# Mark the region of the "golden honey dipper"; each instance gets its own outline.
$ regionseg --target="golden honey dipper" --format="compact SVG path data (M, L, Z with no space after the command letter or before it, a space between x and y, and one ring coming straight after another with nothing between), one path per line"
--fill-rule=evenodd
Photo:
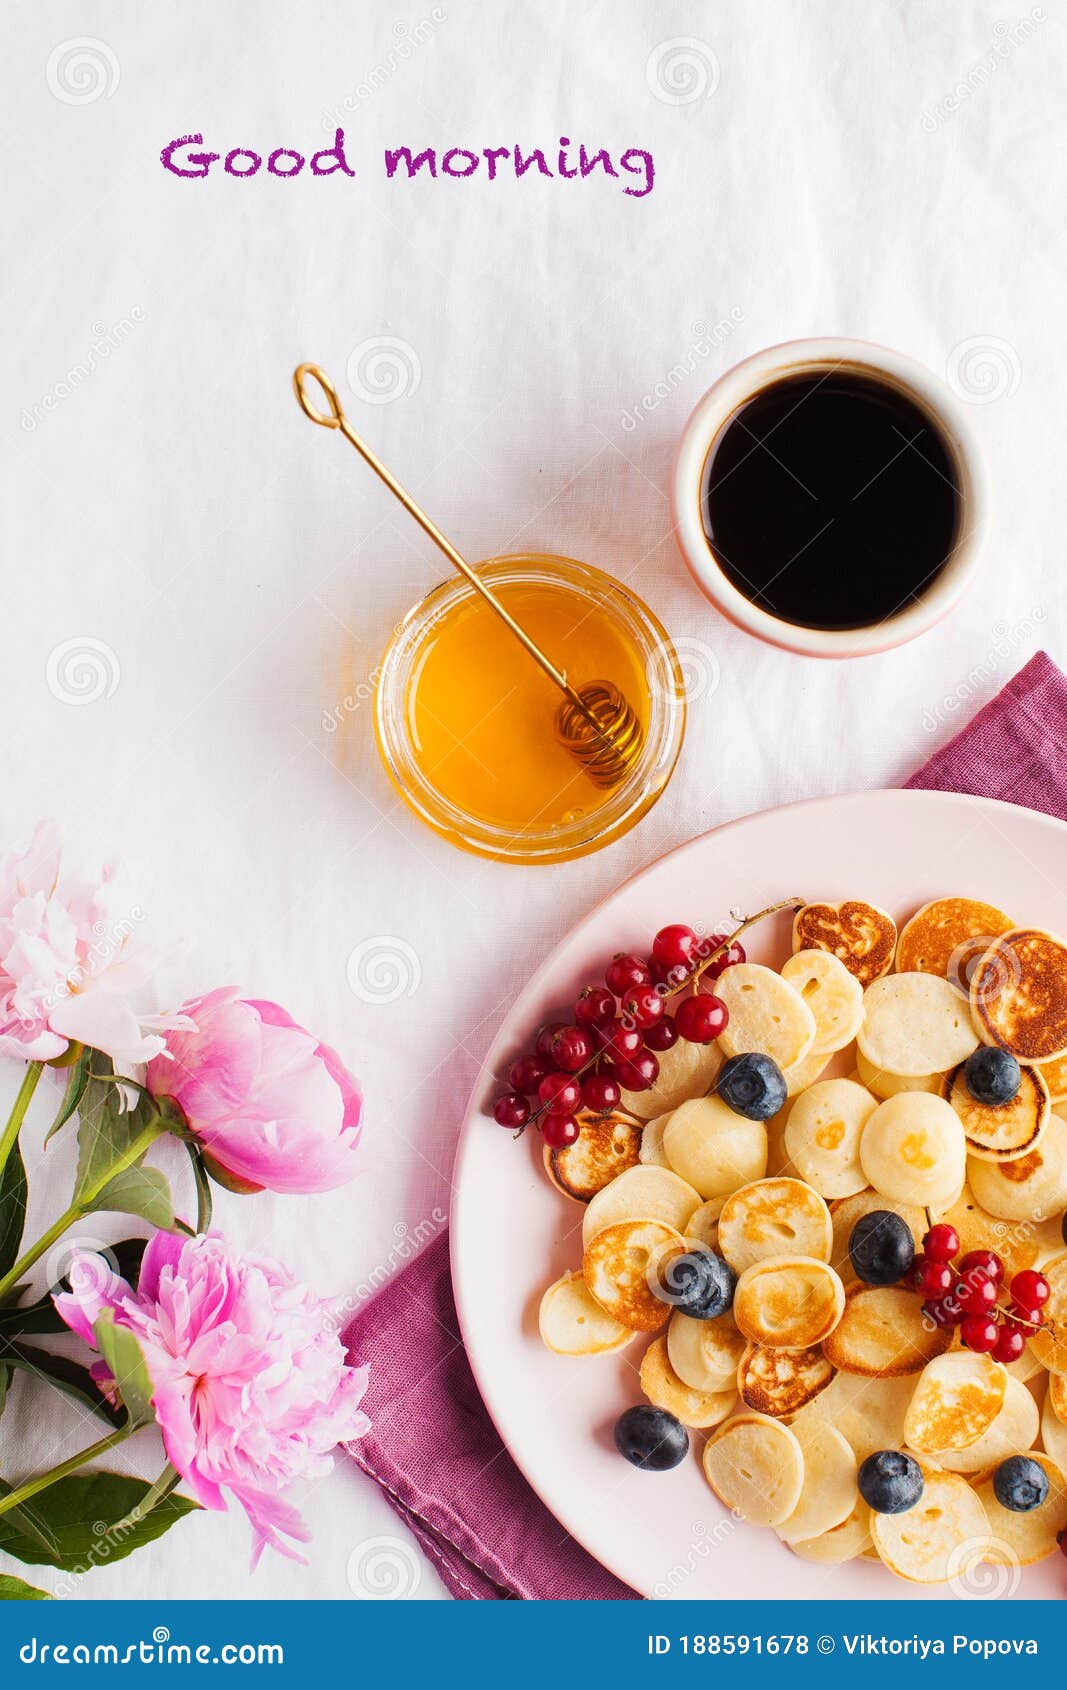
M314 363L303 363L294 371L293 382L297 400L310 422L340 431L429 537L488 604L564 696L554 719L557 737L598 787L609 789L621 783L641 748L643 737L639 720L615 684L601 679L575 687L504 607L498 598L350 424L332 380ZM329 414L319 411L310 400L304 383L309 376L319 384L329 404Z

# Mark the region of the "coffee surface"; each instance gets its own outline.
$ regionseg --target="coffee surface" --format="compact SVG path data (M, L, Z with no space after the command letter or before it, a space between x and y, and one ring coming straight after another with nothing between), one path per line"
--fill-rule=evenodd
M773 382L740 407L725 426L705 466L701 505L705 534L725 575L740 592L762 610L797 625L828 630L861 628L889 618L928 591L952 552L959 530L961 500L952 456L938 429L911 398L874 377L851 369L802 373Z

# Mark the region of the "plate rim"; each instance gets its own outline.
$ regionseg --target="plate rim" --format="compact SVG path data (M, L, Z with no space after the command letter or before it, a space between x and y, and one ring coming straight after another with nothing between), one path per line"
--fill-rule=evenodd
M449 1211L449 1268L457 1320L466 1358L484 1407L505 1450L544 1507L576 1543L619 1582L634 1590L627 1575L616 1565L591 1548L572 1518L560 1514L509 1440L500 1422L505 1412L494 1403L495 1392L477 1361L467 1332L474 1326L461 1271L458 1215L464 1167L477 1129L488 1121L479 1105L486 1077L496 1065L499 1050L510 1042L506 1033L521 1002L536 995L542 982L553 970L559 953L595 921L602 909L638 881L668 861L691 851L711 838L729 833L763 817L859 804L888 798L922 807L961 807L987 812L1009 812L1028 817L1028 821L1067 836L1067 820L1002 799L935 788L872 788L843 793L826 794L752 811L723 822L668 849L633 871L590 906L583 917L566 930L520 989L501 1022L479 1066L464 1113L452 1165Z

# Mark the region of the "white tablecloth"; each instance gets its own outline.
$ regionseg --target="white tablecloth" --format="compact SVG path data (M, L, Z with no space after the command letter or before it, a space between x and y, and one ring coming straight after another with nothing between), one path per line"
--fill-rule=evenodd
M182 990L234 980L282 1003L346 1055L367 1089L363 1173L349 1189L319 1199L223 1199L219 1211L236 1245L268 1242L315 1284L355 1298L384 1281L447 1206L455 1134L478 1062L519 983L573 921L625 877L679 841L741 813L803 796L901 781L1040 645L1067 659L1060 534L1064 137L1057 117L1067 65L1063 18L987 5L677 2L387 4L104 0L24 1L10 16L4 124L6 393L4 837L54 813L86 847L121 850L153 865L155 928L189 948L172 966ZM404 610L442 575L442 563L343 445L305 423L288 386L293 365L308 357L335 373L354 418L470 556L534 547L587 559L631 581L679 638L691 676L691 722L680 768L664 800L628 839L583 862L527 872L461 855L417 825L394 796L376 759L366 697L385 638ZM922 358L974 405L997 502L984 577L950 620L907 650L836 667L763 649L719 620L685 574L668 529L667 470L686 414L721 369L766 343L819 332L870 337ZM344 1464L304 1500L316 1537L305 1569L269 1557L250 1581L244 1520L203 1513L133 1560L89 1575L77 1595L350 1597L349 1560L371 1538L405 1536L377 1492ZM541 146L550 161L562 133L595 149L652 151L656 184L640 198L607 176L386 180L383 148ZM160 148L196 130L210 151L327 146L340 120L355 176L182 180L161 169ZM59 1406L44 1438L22 1395L0 1427L6 1473L81 1431ZM46 1179L53 1204L65 1177L64 1148L50 1153ZM34 1145L47 1109L38 1099L26 1137ZM440 1593L425 1563L417 1594Z

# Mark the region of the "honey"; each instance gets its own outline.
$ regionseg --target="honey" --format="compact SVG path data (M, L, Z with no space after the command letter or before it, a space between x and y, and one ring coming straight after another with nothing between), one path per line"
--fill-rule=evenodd
M679 662L667 634L645 606L612 578L574 560L529 554L492 560L478 568L504 607L577 689L596 681L609 681L620 691L641 725L640 750L617 787L598 786L557 734L561 695L500 618L465 582L445 582L409 613L382 661L376 707L379 746L391 779L412 809L444 836L468 849L505 861L559 861L591 851L627 830L655 801L675 767L684 728L684 700Z

